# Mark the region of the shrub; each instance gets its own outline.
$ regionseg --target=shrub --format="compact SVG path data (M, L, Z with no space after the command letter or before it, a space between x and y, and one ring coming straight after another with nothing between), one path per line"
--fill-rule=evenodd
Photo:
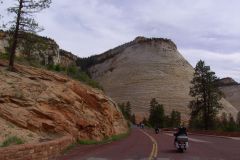
M47 67L48 70L54 70L54 65L52 64L48 64Z
M5 60L9 59L9 54L5 53L0 53L0 59L4 59Z
M54 70L58 72L62 71L61 70L61 66L58 64L54 66Z
M5 140L4 140L1 146L2 147L6 147L12 145L17 145L22 144L25 142L23 140L16 136L10 136L12 137L9 137Z
M71 65L69 66L68 66L66 70L67 72L67 74L71 76L72 75L76 75L78 71L78 69L76 65Z
M83 72L84 71L80 71L76 73L77 74L71 75L69 76L80 81L88 85L94 87L92 88L97 88L101 90L103 90L103 89L98 82L95 81L88 76L87 73Z
M111 142L120 140L125 138L130 135L131 130L130 129L126 132L128 133L117 134L119 135L113 135L109 137L105 137L104 139L100 141L92 140L79 140L78 139L77 144L87 145L91 145L96 144L94 145L99 144L104 144L109 143Z

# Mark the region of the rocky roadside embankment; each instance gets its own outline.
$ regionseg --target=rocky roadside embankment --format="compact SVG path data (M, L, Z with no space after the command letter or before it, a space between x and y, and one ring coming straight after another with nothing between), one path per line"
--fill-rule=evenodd
M94 89L79 82L59 74L41 69L19 65L16 65L17 72L11 72L7 71L7 61L0 60L0 139L0 143L9 136L19 136L27 142L39 141L56 138L65 135L71 135L78 139L85 140L89 139L96 140L101 140L106 137L127 132L128 128L127 124L115 103L109 98L104 95L102 91Z

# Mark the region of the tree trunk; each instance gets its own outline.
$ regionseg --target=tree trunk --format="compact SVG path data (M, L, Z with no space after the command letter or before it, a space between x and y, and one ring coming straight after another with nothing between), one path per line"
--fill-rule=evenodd
M207 91L206 82L204 85L203 102L204 100L204 129L206 130L210 129L209 128L208 119L209 121L208 116L208 110L207 95Z
M9 61L9 70L12 71L14 70L14 62L16 50L18 41L19 29L21 15L21 11L23 6L23 0L20 0L19 3L18 13L17 14L16 27L14 31L13 40L11 51Z

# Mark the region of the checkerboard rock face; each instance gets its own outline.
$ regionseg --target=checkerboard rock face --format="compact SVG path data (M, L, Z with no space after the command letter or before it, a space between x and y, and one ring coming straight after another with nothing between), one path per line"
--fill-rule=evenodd
M219 81L219 86L220 90L224 93L225 97L225 99L231 103L232 105L238 109L239 112L240 110L240 84L236 82L236 81L229 77L225 78L224 78Z
M11 72L7 71L7 61L0 61L0 129L3 123L11 123L12 127L6 127L1 131L0 140L5 129L9 128L16 129L19 133L16 134L28 137L26 134L30 131L34 133L34 137L42 138L41 135L48 136L54 136L71 135L82 140L87 139L91 139L100 140L106 137L127 132L128 129L127 124L117 106L111 99L104 95L102 91L94 89L79 82L49 71L18 65L15 66L18 71L16 72Z
M149 109L149 103L152 98L156 98L159 103L163 104L166 111L169 114L174 108L182 113L183 120L187 120L189 116L188 104L191 99L189 95L190 82L193 76L193 68L178 51L176 45L171 40L159 38L150 38L138 37L133 41L110 50L96 57L97 62L95 65L91 66L89 70L93 78L99 82L103 87L106 94L113 98L116 102L120 103L130 101L132 106L132 110L138 115L137 117L147 116ZM229 112L235 115L236 109L229 103L223 99L224 108L226 112Z

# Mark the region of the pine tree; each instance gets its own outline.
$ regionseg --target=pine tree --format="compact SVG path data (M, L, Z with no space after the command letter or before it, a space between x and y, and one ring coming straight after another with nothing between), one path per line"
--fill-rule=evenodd
M160 127L160 128L164 127L164 119L165 117L163 105L159 104L158 103L155 98L153 98L150 103L150 111L149 122L152 127Z
M131 118L132 113L131 109L131 105L129 101L128 101L125 106L125 113L126 111L125 115L126 113L126 117L129 121Z
M134 124L136 124L136 118L135 114L132 114L131 118L131 122Z
M169 128L167 127L172 127L172 124L171 117L170 117L167 115L165 115L164 118L164 127Z
M228 124L227 131L236 131L237 129L237 125L231 113L228 115Z
M222 97L221 91L217 88L216 84L217 78L214 72L211 71L209 66L205 66L205 65L204 61L200 60L197 64L195 68L195 71L193 79L191 82L192 85L189 93L194 99L190 102L189 107L191 111L191 122L203 123L203 128L206 130L214 126L214 121L218 112L222 107L222 106L219 102L219 101ZM189 125L193 125L195 124L191 124Z
M121 111L125 118L126 119L131 121L132 115L131 106L130 102L125 103L127 104L123 103L119 104L118 105Z
M237 115L236 123L238 126L240 130L240 110Z
M180 126L181 122L181 113L177 111L173 110L171 113L171 127L176 127Z
M221 116L221 122L224 127L226 127L228 123L227 115L224 111Z
M148 123L149 123L145 117L144 118L142 122L143 124L148 125Z
M15 6L8 8L8 11L13 14L15 14L15 17L13 23L10 28L11 33L13 33L12 38L12 44L10 44L11 48L10 56L9 61L9 70L13 71L14 67L14 62L15 54L18 43L19 38L24 38L23 36L25 32L31 33L35 33L43 30L38 24L33 17L34 14L37 13L50 6L51 2L51 0L15 0L16 4Z

